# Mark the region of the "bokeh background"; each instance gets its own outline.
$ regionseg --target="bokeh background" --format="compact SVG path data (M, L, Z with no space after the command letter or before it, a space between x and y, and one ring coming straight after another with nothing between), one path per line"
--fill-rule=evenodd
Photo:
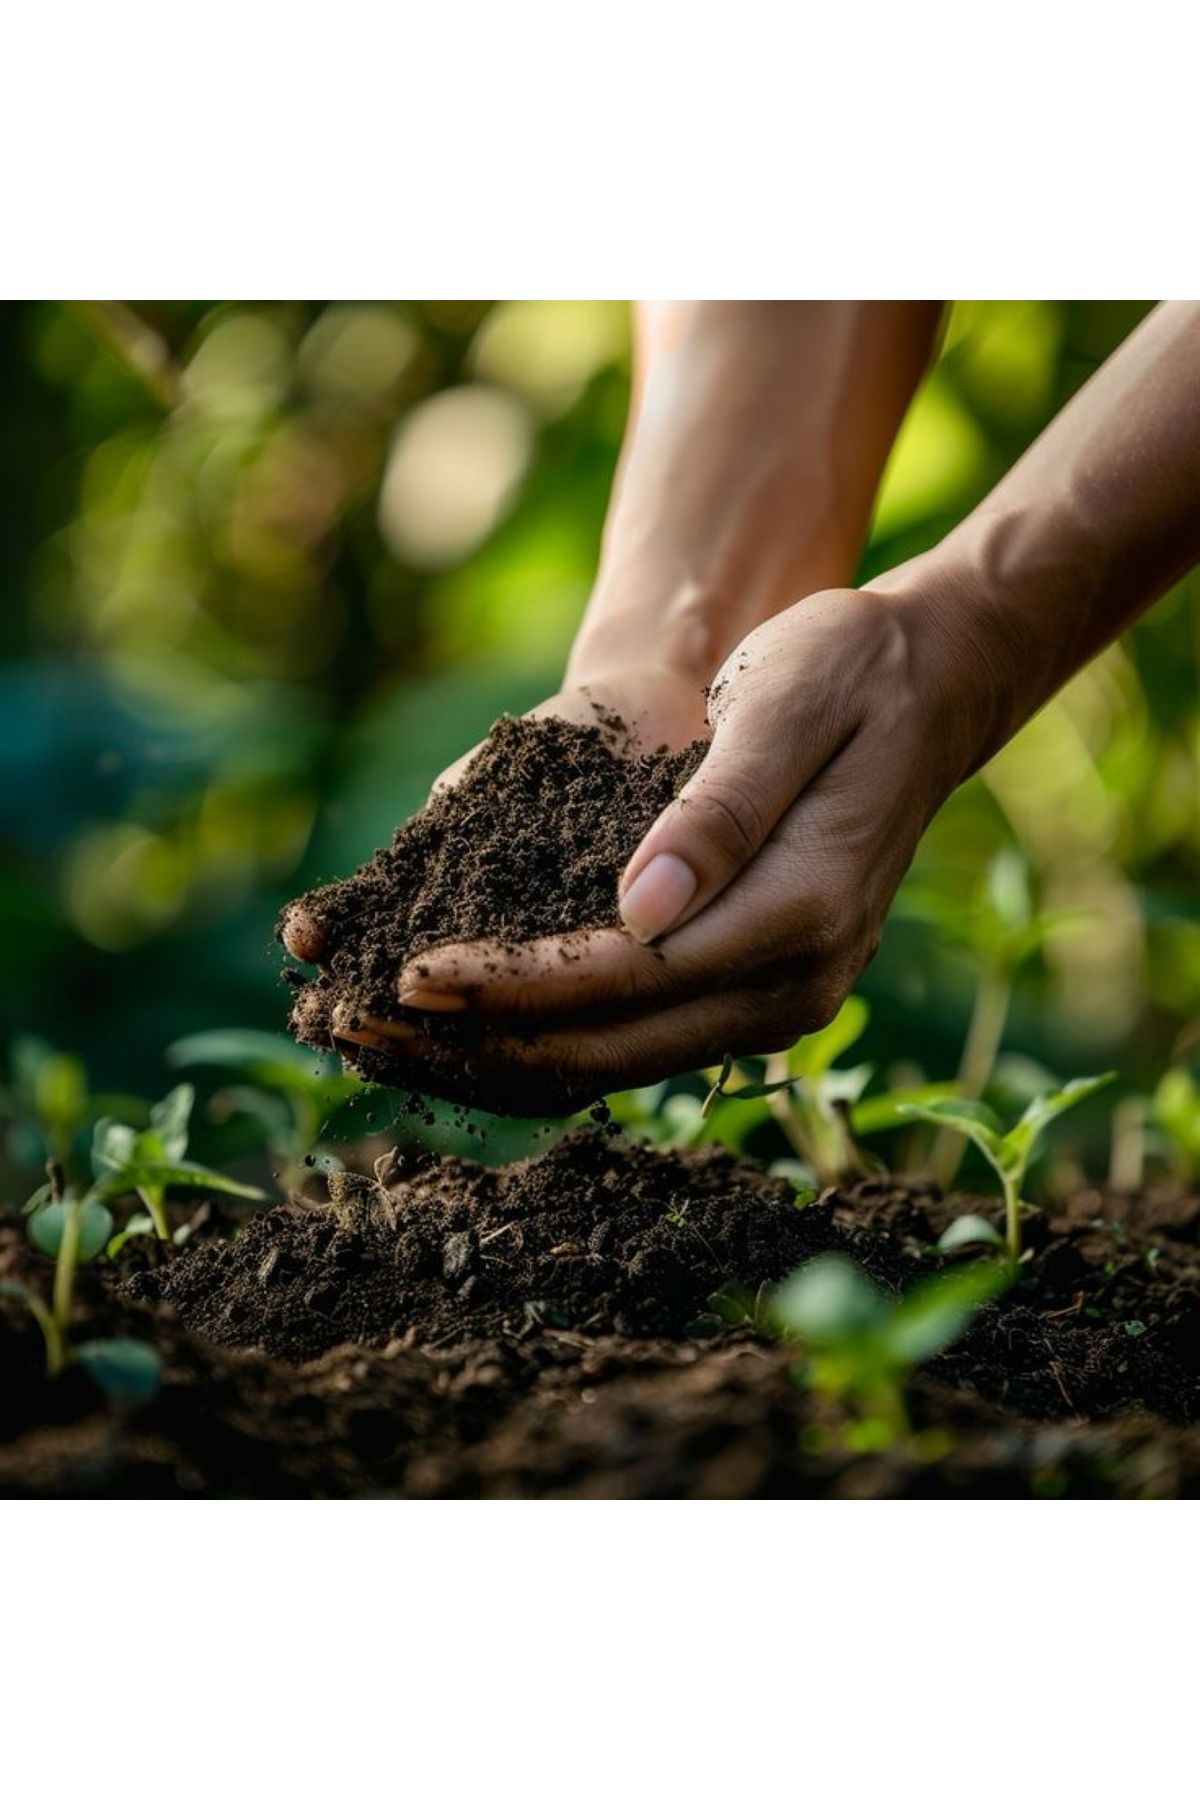
M0 510L0 1019L8 1046L33 1036L80 1056L97 1086L156 1096L170 1081L163 1050L180 1036L219 1026L280 1031L287 1004L271 929L280 903L296 890L347 871L422 801L430 777L506 711L520 710L553 688L588 589L628 397L629 315L617 303L457 302L0 306L0 458L5 504ZM1124 1096L1143 1094L1193 1055L1200 1000L1200 906L1197 902L1200 586L1193 576L1082 676L949 804L930 832L862 991L872 1007L863 1049L884 1081L952 1077L999 913L1068 911L1062 930L1032 934L1014 981L1003 1065L1015 1092L1038 1078L1118 1067ZM1147 309L1133 304L972 302L953 306L939 358L916 400L888 469L861 572L866 576L932 543L972 505ZM1095 1164L1107 1154L1092 1125L1076 1149Z

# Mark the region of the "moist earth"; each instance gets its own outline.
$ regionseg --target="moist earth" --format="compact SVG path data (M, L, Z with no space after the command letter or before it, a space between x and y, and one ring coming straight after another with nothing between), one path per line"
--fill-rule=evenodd
M37 1332L19 1306L0 1302L0 1493L11 1495L294 1495L710 1497L1040 1495L1193 1495L1200 1492L1200 1197L1163 1189L1126 1197L1086 1189L1029 1224L1030 1260L1013 1290L983 1310L965 1337L918 1373L910 1388L913 1440L875 1453L856 1449L837 1402L811 1394L797 1374L797 1351L719 1321L709 1303L716 1289L754 1291L821 1250L842 1249L895 1292L940 1265L935 1242L947 1222L965 1209L999 1218L995 1204L883 1179L827 1191L799 1209L788 1185L717 1149L663 1153L589 1127L540 1158L499 1170L412 1152L381 1158L380 1177L345 1176L327 1201L293 1200L234 1233L217 1208L185 1247L157 1266L81 1270L76 1334L151 1337L164 1361L159 1396L134 1411L102 1404L80 1370L46 1382ZM0 1223L0 1277L45 1281L13 1216Z
M475 1028L470 1020L408 1012L398 1006L396 976L419 952L444 943L487 940L506 947L547 936L618 925L618 877L640 840L699 764L706 746L700 741L679 752L636 753L626 726L597 708L597 723L586 726L560 719L500 719L454 786L438 793L355 874L309 893L301 903L324 939L322 970L298 988L290 1024L300 1041L325 1048L333 1043L333 1013L347 1023L361 1013L404 1018L427 1035L421 1086L432 1093L499 1111L550 1112L571 1110L578 1097L561 1095L548 1082L540 1096L510 1095L494 1082L481 1092L469 1058ZM362 1073L372 1080L407 1086L392 1059L368 1048L354 1057Z

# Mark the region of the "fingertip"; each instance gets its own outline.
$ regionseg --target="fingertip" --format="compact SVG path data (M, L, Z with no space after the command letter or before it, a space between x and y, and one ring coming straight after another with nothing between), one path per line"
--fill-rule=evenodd
M649 945L674 927L680 920L696 894L700 879L690 865L673 852L659 852L639 871L620 897L620 915L627 931L642 945Z
M324 929L313 916L304 903L297 901L286 910L280 929L281 939L287 951L298 960L312 964L320 962L327 948L327 936Z

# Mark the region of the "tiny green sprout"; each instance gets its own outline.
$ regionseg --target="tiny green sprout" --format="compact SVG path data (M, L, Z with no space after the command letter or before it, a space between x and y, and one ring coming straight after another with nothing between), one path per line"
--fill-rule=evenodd
M813 1390L836 1398L857 1412L859 1424L849 1439L856 1448L881 1448L911 1435L903 1389L910 1371L950 1346L967 1328L978 1309L1004 1291L1012 1281L1011 1265L1000 1259L978 1260L918 1282L898 1300L888 1298L860 1268L841 1255L831 1252L805 1264L776 1289L769 1302L769 1314L777 1332L805 1349L804 1377Z
M1112 1071L1099 1076L1072 1080L1059 1090L1040 1095L1028 1105L1018 1122L1006 1133L998 1115L983 1102L948 1098L905 1108L910 1117L922 1119L957 1132L977 1145L1000 1177L1005 1201L1006 1223L1005 1242L1009 1258L1015 1263L1021 1255L1021 1222L1022 1188L1031 1155L1044 1130L1055 1118L1116 1078Z
M345 1073L336 1058L264 1032L239 1027L201 1032L177 1041L167 1051L167 1061L175 1068L201 1066L234 1070L246 1079L217 1091L209 1104L214 1118L241 1114L257 1121L268 1150L285 1164L279 1178L282 1188L302 1184L311 1166L303 1160L311 1153L325 1128L348 1102L368 1091L359 1077Z
M109 1118L98 1119L93 1136L92 1165L95 1179L83 1203L104 1203L126 1193L136 1193L146 1208L160 1241L171 1240L165 1201L166 1189L173 1187L200 1188L249 1200L266 1200L263 1191L232 1179L185 1157L195 1088L184 1082L150 1110L150 1127L140 1132Z
M110 1398L131 1403L147 1399L158 1382L158 1356L150 1345L123 1339L94 1340L72 1347L67 1338L78 1264L94 1259L104 1250L113 1230L113 1219L106 1206L86 1196L79 1198L67 1187L60 1163L48 1163L49 1182L27 1202L29 1240L35 1248L55 1260L51 1305L29 1284L8 1280L0 1281L0 1297L22 1301L39 1327L44 1342L47 1376L58 1376L70 1361L80 1363Z

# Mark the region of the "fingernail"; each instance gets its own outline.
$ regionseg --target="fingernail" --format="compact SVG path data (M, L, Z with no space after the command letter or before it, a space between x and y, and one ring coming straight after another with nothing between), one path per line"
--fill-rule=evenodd
M400 1004L417 1010L447 1013L467 1010L469 1003L467 997L462 993L422 986L418 984L400 988L399 995Z
M671 853L660 853L642 870L620 899L620 913L625 926L637 941L648 944L671 928L694 895L697 887L697 875L681 858Z

